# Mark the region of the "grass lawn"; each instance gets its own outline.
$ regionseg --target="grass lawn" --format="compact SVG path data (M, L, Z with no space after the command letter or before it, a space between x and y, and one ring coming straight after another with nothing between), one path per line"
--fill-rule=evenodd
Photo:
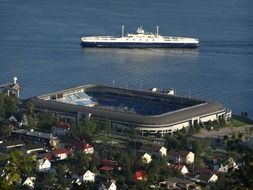
M246 125L253 124L253 121L251 119L243 117L237 115L233 115L231 121L230 125L233 127L240 127Z

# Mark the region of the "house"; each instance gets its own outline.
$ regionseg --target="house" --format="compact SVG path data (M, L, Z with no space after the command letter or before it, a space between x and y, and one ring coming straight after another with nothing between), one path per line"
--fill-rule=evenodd
M60 122L57 126L53 127L53 134L57 136L62 136L66 135L71 128L71 125L70 124L61 122L61 124Z
M84 139L81 139L81 140L74 142L74 144L72 146L74 150L82 152L88 154L92 154L94 153L94 149L93 146Z
M17 113L9 117L9 121L17 127L22 128L20 127L27 126L28 126L28 119L26 115L21 113Z
M190 151L180 151L170 150L168 154L168 159L175 163L179 163L192 164L194 163L194 160L195 154Z
M14 138L23 140L28 141L34 142L43 143L47 144L49 147L49 145L54 147L58 144L59 140L58 137L53 136L51 133L46 133L39 131L28 130L22 129L18 129L20 130L13 131L11 132L11 136Z
M72 153L70 150L63 148L58 148L56 149L55 149L52 151L43 155L43 157L44 157L51 161L62 160L66 159L73 154Z
M197 168L195 171L195 173L187 174L187 177L190 179L195 181L199 183L206 184L215 183L218 179L218 177L212 169L206 168Z
M192 178L191 179L199 183L206 184L214 183L218 180L218 176L216 174L212 173L200 173L198 174L197 174Z
M15 148L20 148L26 145L25 144L23 141L19 140L13 140L11 141L6 141L0 144L0 151L5 152L7 152Z
M119 172L121 169L121 167L120 167L118 162L113 160L102 160L102 167L100 167L100 170L103 171L111 171L117 169Z
M200 189L199 186L196 185L196 183L190 180L182 178L176 177L170 177L166 180L161 182L159 182L159 188L168 189Z
M86 182L95 182L95 174L89 170L87 170L81 177L81 181Z
M152 160L151 156L147 153L145 153L142 157L142 161L147 164L149 164Z
M147 181L148 177L147 172L140 170L138 171L136 171L134 175L135 182L136 181Z
M46 158L42 158L44 159L39 159L37 162L36 169L37 171L42 172L50 170L51 166L51 162Z
M45 145L38 143L34 143L36 144L30 144L22 147L21 150L22 150L27 154L34 153L32 152L44 151L45 149Z
M89 145L91 144L86 143L83 148L83 152L86 154L93 154L94 152L94 150L93 146Z
M218 171L219 172L228 173L229 171L233 171L237 169L239 169L238 165L234 160L233 158L229 157L228 159L224 159L216 162L215 164L214 162L214 170Z
M188 173L189 173L189 172L187 168L184 164L168 164L169 167L173 170L179 171L179 172L184 175Z
M103 184L97 189L100 190L117 190L116 181L111 180L111 182L107 184Z
M87 143L83 142L78 142L80 143L76 143L74 147L76 149L74 150L80 151L86 154L93 154L94 153L94 149L93 146Z
M34 187L34 181L37 179L34 177L23 177L21 183L22 186L26 186L31 189L35 188Z
M159 157L166 157L167 155L167 148L159 146L153 145L144 145L140 148L140 152L149 153L151 155L153 155Z
M111 171L115 170L114 169L113 167L107 166L102 166L102 168L101 166L99 170L106 172Z

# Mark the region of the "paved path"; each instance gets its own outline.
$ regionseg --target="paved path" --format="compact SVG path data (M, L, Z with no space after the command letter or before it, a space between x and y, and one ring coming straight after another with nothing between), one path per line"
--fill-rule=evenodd
M241 134L242 132L243 136L253 136L253 130L252 132L248 132L250 131L246 129L249 128L253 128L253 125L245 125L247 126L237 127L229 127L221 128L218 130L214 130L210 131L203 129L202 128L198 134L194 134L193 136L200 138L223 138L226 134L229 138L230 137L233 135L234 132L237 136L240 132Z

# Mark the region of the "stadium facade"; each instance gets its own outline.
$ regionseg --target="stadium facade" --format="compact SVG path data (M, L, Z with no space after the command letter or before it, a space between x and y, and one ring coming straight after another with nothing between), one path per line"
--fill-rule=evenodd
M198 124L204 124L211 121L222 121L226 122L230 120L231 116L231 111L223 107L220 103L214 102L209 102L192 98L176 96L156 92L135 90L92 84L77 87L69 89L35 97L31 99L37 110L47 110L55 114L61 121L76 123L84 119L92 119L100 121L109 121L114 129L122 131L132 128L136 128L140 130L143 135L158 135L162 136L168 133L172 133L183 128L192 126Z

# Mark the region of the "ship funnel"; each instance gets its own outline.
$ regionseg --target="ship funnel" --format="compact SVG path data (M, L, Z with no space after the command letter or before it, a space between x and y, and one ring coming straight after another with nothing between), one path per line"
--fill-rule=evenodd
M159 32L159 26L156 26L157 32L156 36L157 35L158 38Z
M17 84L17 77L15 77L17 76L13 77L13 84Z
M124 25L122 25L122 37L124 37Z

